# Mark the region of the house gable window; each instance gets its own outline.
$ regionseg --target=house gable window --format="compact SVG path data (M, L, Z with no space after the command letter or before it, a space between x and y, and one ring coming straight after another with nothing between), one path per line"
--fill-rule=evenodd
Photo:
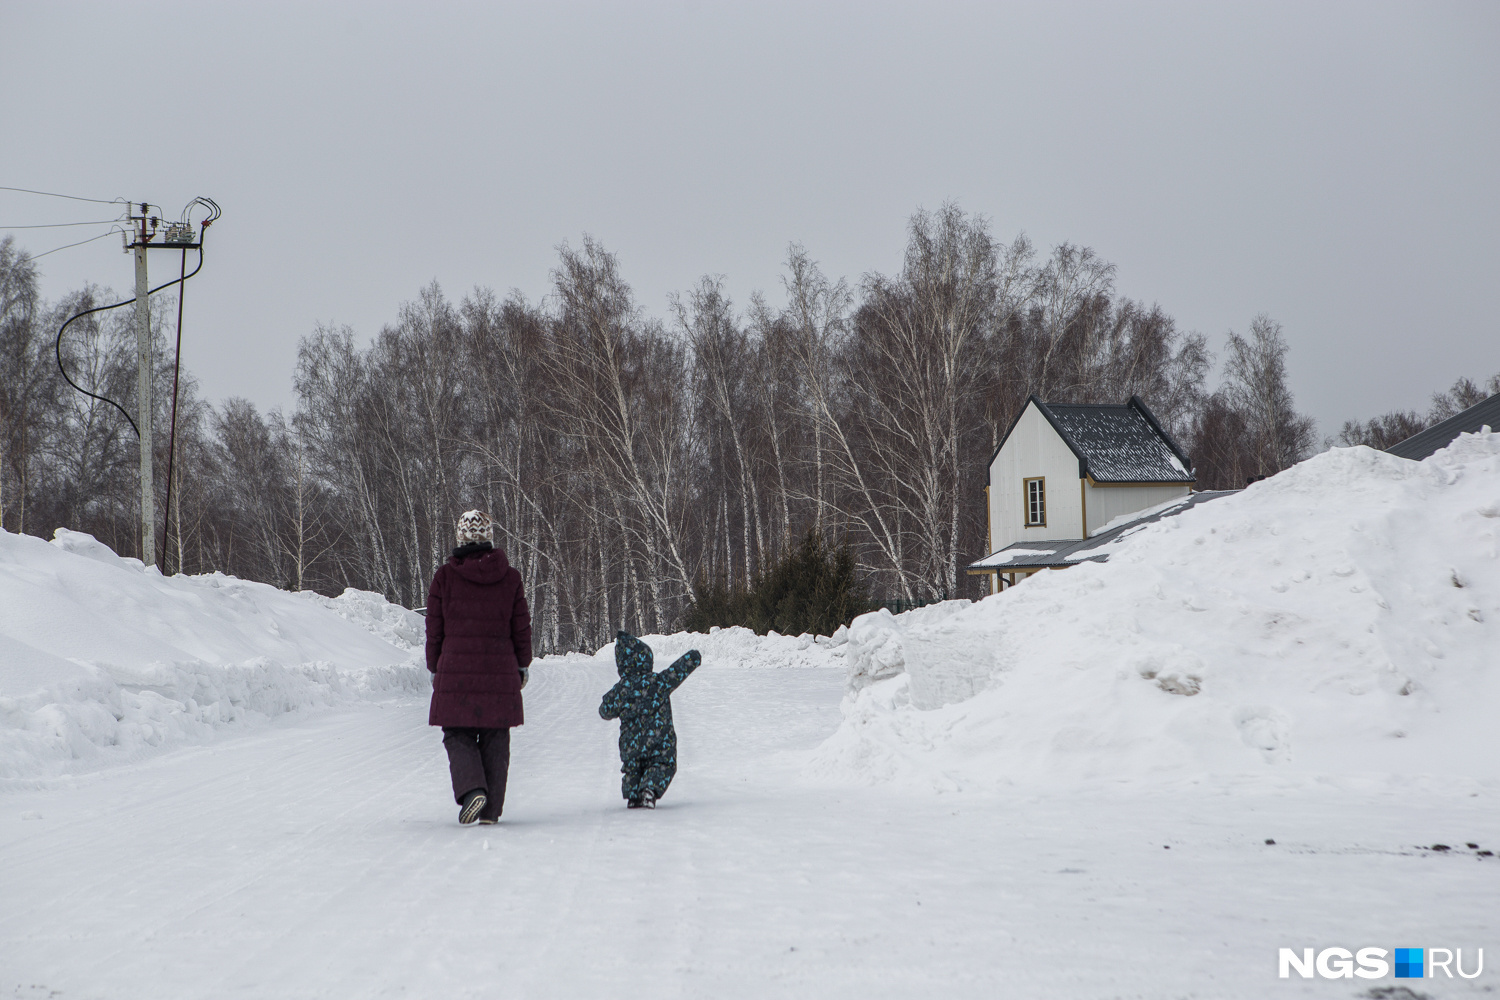
M1025 499L1025 523L1026 527L1041 526L1046 526L1045 492L1044 477L1023 479Z

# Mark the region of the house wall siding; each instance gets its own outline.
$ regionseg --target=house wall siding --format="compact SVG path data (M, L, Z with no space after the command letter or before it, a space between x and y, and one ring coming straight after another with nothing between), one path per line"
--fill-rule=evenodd
M1085 481L1083 491L1086 503L1088 530L1090 535L1117 516L1142 510L1187 494L1191 491L1187 485L1106 486L1095 486Z
M989 496L992 552L1024 540L1075 539L1084 537L1078 459L1033 403L1028 404L991 465L989 472ZM1042 527L1025 527L1024 479L1041 476L1046 478L1046 525Z

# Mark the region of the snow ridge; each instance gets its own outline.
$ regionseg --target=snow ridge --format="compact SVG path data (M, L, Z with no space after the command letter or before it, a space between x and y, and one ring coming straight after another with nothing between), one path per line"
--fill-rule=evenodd
M420 659L421 617L376 595L352 590L332 600L312 593L294 594L220 574L165 577L134 559L122 558L90 535L60 529L52 542L0 531L0 779L50 777L132 760L170 746L206 741L219 732L298 711L428 690L430 684Z

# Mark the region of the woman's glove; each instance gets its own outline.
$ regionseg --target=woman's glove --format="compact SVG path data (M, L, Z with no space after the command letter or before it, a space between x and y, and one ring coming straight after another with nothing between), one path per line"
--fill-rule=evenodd
M525 668L520 668L520 674L521 678L520 687L522 690L527 685L529 678L529 667Z

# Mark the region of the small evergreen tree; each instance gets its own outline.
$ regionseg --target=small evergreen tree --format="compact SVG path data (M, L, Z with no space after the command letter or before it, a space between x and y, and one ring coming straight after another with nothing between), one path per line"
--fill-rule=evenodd
M722 579L711 583L701 579L692 588L692 602L686 611L681 626L684 631L707 632L713 626L728 627L734 625L749 626L749 593L741 582L729 586Z
M684 618L683 627L691 631L705 631L712 626L745 626L762 635L771 630L788 635L807 633L829 635L858 616L875 608L856 575L853 554L847 544L834 548L827 547L816 532L809 530L800 543L775 565L757 577L749 590L724 584L699 582L693 589L694 602Z

